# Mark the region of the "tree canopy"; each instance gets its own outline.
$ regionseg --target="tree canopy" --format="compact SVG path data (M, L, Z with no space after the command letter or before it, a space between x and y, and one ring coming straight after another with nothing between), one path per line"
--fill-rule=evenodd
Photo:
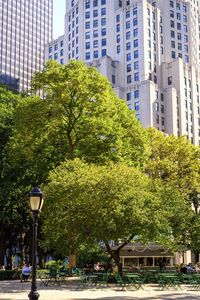
M30 164L34 169L33 173L38 175L35 181L38 185L45 180L50 170L54 168L61 162L67 158L72 159L76 157L83 158L87 161L102 164L109 160L116 161L126 161L130 162L134 165L142 165L146 156L146 136L145 131L137 120L133 112L129 110L124 101L119 99L114 93L107 79L98 73L96 69L86 67L83 63L76 61L72 61L68 65L63 66L53 61L49 61L42 72L36 74L33 83L33 87L35 91L42 90L45 96L44 99L37 97L27 98L15 112L15 128L11 145L11 156L16 163L20 162Z
M173 247L178 247L177 239L185 229L181 217L185 218L185 225L190 207L176 191L168 189L164 189L134 167L128 165L124 163L111 163L107 165L100 166L75 159L66 161L50 173L48 185L45 186L45 190L48 200L45 204L43 226L46 239L46 246L51 245L55 250L64 254L70 250L74 251L84 244L93 245L94 243L103 241L106 246L108 251L112 256L112 250L109 246L109 240L116 240L131 241L134 237L139 236L145 242L150 241L163 242L167 245ZM184 210L179 211L180 203Z

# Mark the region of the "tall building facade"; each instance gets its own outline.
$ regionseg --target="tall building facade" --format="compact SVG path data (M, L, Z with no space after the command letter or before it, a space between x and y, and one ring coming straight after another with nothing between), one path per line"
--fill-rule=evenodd
M41 70L44 64L45 56L45 45L52 40L52 36L53 0L0 0L0 83L5 84L18 91L26 91L30 86L31 79L34 72Z
M155 127L168 134L185 135L196 145L200 145L200 104L199 100L200 78L199 72L200 68L200 0L66 0L65 28L64 39L64 55L63 62L66 63L73 58L84 61L89 65L93 65L110 80L119 97L125 99L129 108L135 110L137 117L145 127ZM46 53L46 59L51 58L50 46Z

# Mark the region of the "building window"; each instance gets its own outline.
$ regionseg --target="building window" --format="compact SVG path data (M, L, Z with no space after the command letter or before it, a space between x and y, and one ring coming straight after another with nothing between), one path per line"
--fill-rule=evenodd
M178 40L181 40L181 33L178 32L177 35Z
M55 44L54 47L54 51L58 50L58 44Z
M137 101L136 103L135 101L134 107L135 111L139 111L140 107L139 105L139 101Z
M90 29L90 22L86 22L85 25L85 29Z
M94 28L98 27L98 20L93 20L93 26Z
M171 85L172 83L172 76L169 76L168 79L168 85Z
M140 51L136 50L134 52L134 58L138 58L139 56L139 52Z
M52 53L52 47L49 47L49 53Z
M64 52L62 48L60 51L60 56L63 56L63 52Z
M117 24L116 27L116 31L119 32L120 32L120 24Z
M127 21L126 24L126 29L130 29L130 21Z
M121 53L120 52L120 45L117 45L117 54Z
M138 28L135 28L133 31L133 36L136 37L138 36Z
M86 52L85 57L86 60L90 59L90 52Z
M101 9L101 15L106 15L106 8L105 7Z
M93 36L94 38L98 37L98 30L94 30L93 32Z
M134 47L138 47L138 39L137 39L135 40L134 41Z
M137 26L138 22L138 20L139 19L135 18L133 20L133 26Z
M139 61L135 61L134 64L134 70L138 70L139 68Z
M126 97L127 101L130 101L131 99L131 92L130 92L128 93L127 93Z
M127 78L127 84L130 84L131 82L131 75L128 75Z
M130 72L131 70L131 64L127 64L127 72Z
M85 9L89 9L90 7L90 0L88 1L86 1L85 5Z
M126 18L130 18L130 11L126 11Z
M171 52L171 56L174 60L176 58L176 54L175 51L173 51Z
M105 5L106 4L106 0L101 0L101 5Z
M117 15L116 18L116 22L120 22L120 15Z
M106 39L102 39L102 44L101 42L102 46L106 46Z
M137 7L134 7L133 10L133 15L137 15Z
M93 48L98 48L98 40L94 40L93 43Z
M130 38L130 31L126 32L126 40L129 40Z
M105 26L106 24L106 18L102 18L101 21L101 26Z
M131 48L131 44L132 43L128 42L126 44L126 50L130 50Z
M93 52L93 58L96 59L98 58L98 51L97 50Z
M102 57L106 56L107 52L106 49L102 49Z
M136 72L134 75L134 79L135 81L139 81L139 72Z
M93 0L93 7L97 7L98 5L98 0Z
M115 75L112 75L112 84L115 84Z
M171 48L175 48L175 41L171 41Z
M127 53L127 61L130 61L131 59L131 53Z
M139 90L135 90L134 92L134 96L135 100L137 98L139 98Z
M104 36L106 35L106 28L102 28L102 32L101 30L102 36Z
M85 35L85 39L90 39L90 32L86 32Z
M85 16L86 19L89 19L90 17L90 11L86 11Z
M96 17L98 17L98 10L97 9L93 11L93 15L94 19Z

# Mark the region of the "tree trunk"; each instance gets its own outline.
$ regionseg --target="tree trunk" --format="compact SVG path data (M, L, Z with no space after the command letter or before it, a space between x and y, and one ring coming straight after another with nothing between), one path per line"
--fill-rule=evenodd
M105 243L107 250L111 257L112 260L113 258L118 268L118 271L121 276L123 276L123 274L122 267L123 267L121 262L120 261L120 250L124 248L127 244L131 242L131 241L135 235L133 233L125 242L120 245L119 246L117 249L112 249L109 244L110 243L106 242Z
M76 255L71 253L69 256L69 268L71 271L71 269L76 267Z

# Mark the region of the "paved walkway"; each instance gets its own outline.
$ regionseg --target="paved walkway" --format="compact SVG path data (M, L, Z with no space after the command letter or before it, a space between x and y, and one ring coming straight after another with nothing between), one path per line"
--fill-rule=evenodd
M81 290L75 290L75 286L71 285L58 287L58 286L45 287L40 281L38 284L38 290L40 294L39 300L73 300L77 299L86 300L90 299L111 300L134 300L138 299L161 300L169 300L173 299L182 300L200 300L200 291L188 291L188 286L183 286L182 290L174 291L160 291L156 285L145 285L144 290L140 289L139 291L121 291L116 288L109 288ZM30 282L26 283L22 283L18 281L0 281L0 300L28 300L28 294L30 291Z

